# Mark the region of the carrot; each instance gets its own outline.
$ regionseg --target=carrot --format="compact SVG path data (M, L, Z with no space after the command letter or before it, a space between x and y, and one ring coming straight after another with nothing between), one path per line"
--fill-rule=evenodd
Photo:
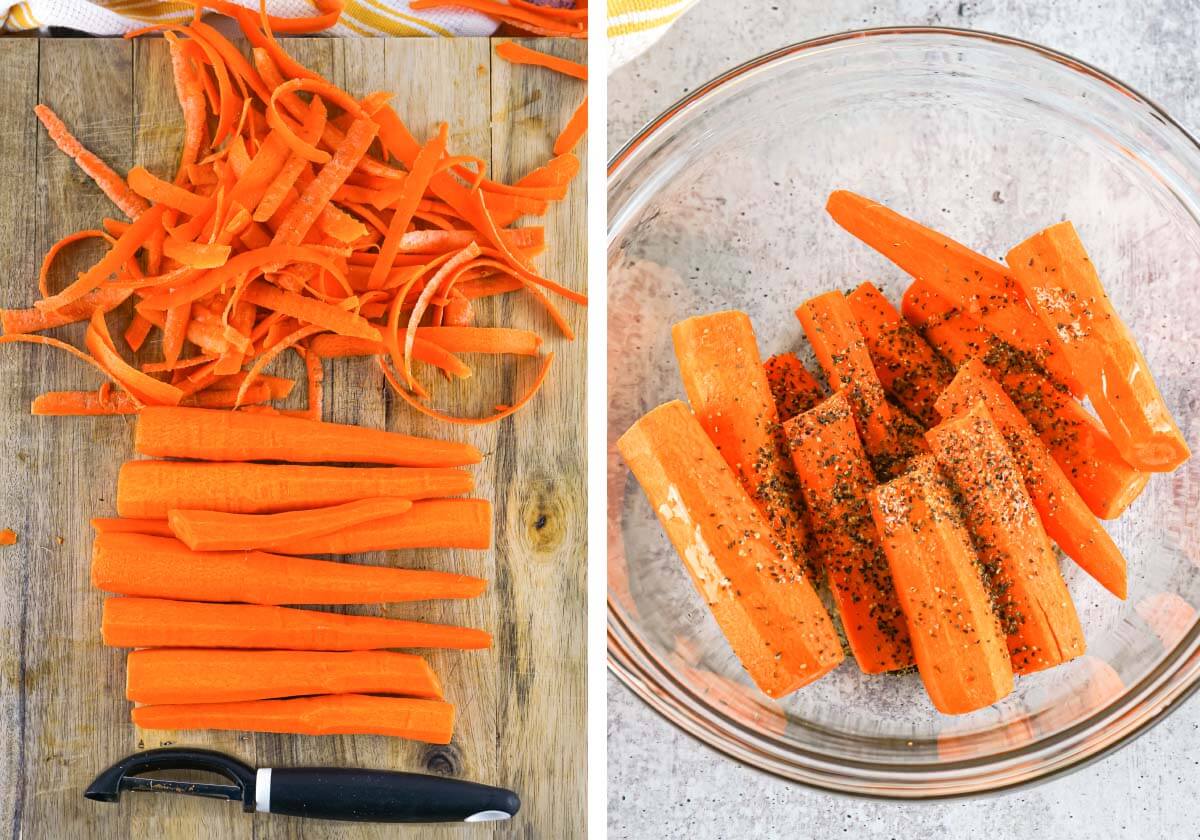
M454 706L444 701L354 694L342 694L285 699L238 702L149 705L132 708L132 722L143 729L160 730L216 729L312 735L365 734L385 735L438 744L449 744L453 735Z
M83 172L89 176L109 199L128 217L132 219L149 209L149 205L142 198L131 191L125 180L75 138L54 111L40 103L34 109L35 114L46 130L48 135L62 152L72 158Z
M884 554L871 519L869 497L876 484L876 478L860 442L846 393L842 390L784 424L784 431L815 539L852 652L863 673L881 673L913 665L912 645Z
M75 322L89 319L95 311L107 312L114 309L126 300L132 293L132 289L116 288L100 288L86 294L80 298L57 309L49 310L38 308L0 310L0 324L5 334L12 335L33 333Z
M902 305L904 314L945 357L960 366L969 358L978 357L988 368L1039 435L1076 489L1092 511L1102 519L1115 519L1136 499L1148 482L1149 474L1135 469L1124 460L1101 424L1061 387L1052 382L1030 357L981 330L977 322L938 297L921 284L914 284L905 295Z
M323 358L340 358L357 356L380 355L387 352L384 344L363 339L329 334L321 334L313 337L308 345L313 354ZM472 375L471 369L457 357L447 351L439 345L421 337L420 330L413 344L413 358L436 366L449 373L463 379Z
M741 312L729 311L689 318L672 326L672 337L685 391L698 421L768 523L779 554L804 565L807 561L804 549L807 538L803 510L798 501L795 477L786 458L776 407L759 354L756 338L748 316Z
M15 531L10 528L0 529L0 546L9 546L17 544L17 536Z
M204 243L186 242L168 236L164 242L163 254L181 264L189 267L207 269L221 267L229 258L232 248L228 245Z
M254 282L245 288L242 295L244 301L321 327L341 335L345 335L378 341L382 338L378 329L359 316L338 306L281 289L263 282Z
M885 392L897 401L927 427L937 424L938 416L933 403L954 376L953 370L870 282L864 282L845 297L864 338L875 371Z
M169 537L174 537L166 519L114 518L103 518L97 517L90 520L90 524L99 534L116 533L129 533Z
M618 440L618 449L646 494L663 527L734 652L757 686L770 697L782 697L825 675L844 659L832 624L814 589L800 572L802 558L782 552L767 523L697 419L681 401L663 404L640 419Z
M853 312L841 292L833 291L811 298L794 311L833 390L846 390L862 441L877 474L884 479L892 477L903 469L903 456L895 432L892 411L871 361L864 338Z
M409 173L402 183L390 223L368 282L369 288L381 288L394 263L396 255L401 248L404 236L421 197L427 189L435 173L436 167L445 153L448 128L443 122L434 137L421 147L409 169Z
M400 515L372 520L364 524L323 535L293 542L280 542L272 546L273 551L284 554L350 554L363 552L412 548L444 548L487 549L491 547L492 521L491 503L483 499L439 499L417 500L410 511Z
M102 632L105 645L116 647L210 647L297 650L369 650L391 648L428 648L481 649L491 647L491 635L483 630L375 617L338 614L273 606L201 603L137 597L106 598L103 609Z
M469 9L479 12L500 22L537 35L567 35L573 37L587 37L587 13L581 18L562 18L554 14L555 9L497 2L493 0L412 0L409 7L414 10L422 10L440 7L451 7Z
M130 652L127 659L126 698L144 704L222 703L315 695L357 693L398 695L439 700L443 695L438 679L426 661L417 655L389 652L238 651L215 649L144 649Z
M977 401L964 413L940 423L927 433L932 451L940 467L960 491L996 613L1007 636L1014 672L1024 674L1048 668L1079 656L1086 650L1083 634L1072 600L1059 571L1057 560L1028 493L1017 465L985 404Z
M40 394L31 402L31 414L37 416L97 416L135 414L145 409L132 395L123 391L111 391L107 394L96 391L57 391ZM235 405L236 394L230 391L213 390L200 392L183 398L179 405L210 409L231 408ZM267 385L256 384L249 391L243 401L243 405L254 405L271 401L272 395Z
M109 333L103 312L96 310L92 315L85 336L85 345L97 363L128 391L142 403L177 405L184 394L176 387L155 379L131 366L121 358Z
M134 447L141 454L159 458L186 458L212 461L259 460L388 464L412 467L452 467L480 463L480 451L468 443L434 440L355 426L313 421L296 418L184 409L155 409L142 412L136 425Z
M794 353L781 353L770 357L764 363L764 369L770 389L776 405L777 417L781 420L788 420L816 406L823 398L821 386L814 377Z
M950 418L969 410L974 403L983 402L1002 433L1019 468L1026 488L1047 533L1061 549L1103 586L1123 601L1127 597L1126 563L1123 556L1017 407L978 359L970 359L960 367L956 376L936 402L937 411L942 417Z
M1191 453L1161 394L1133 334L1117 314L1072 224L1068 221L1051 226L1012 249L1006 258L1016 281L1047 330L1051 332L1121 454L1134 467L1143 471L1164 472L1173 470L1189 458Z
M1011 693L1014 675L1004 638L978 570L978 560L951 490L930 456L917 457L906 473L875 490L871 497L871 512L909 628L915 661L933 706L945 714L964 714L993 704Z
M582 102L573 113L569 120L555 140L553 150L555 155L563 155L571 151L586 134L587 130L588 108L588 98L585 96Z
M587 81L587 67L582 64L527 48L515 42L503 41L496 45L495 50L496 55L511 63L539 66L582 80Z
M496 353L534 356L539 353L542 343L542 338L535 333L525 330L491 327L444 326L440 327L418 327L415 338L428 340L447 351L455 353ZM323 335L314 337L312 346L323 356L344 355L376 355L387 352L382 342L365 342L354 344L340 341L333 336ZM407 337L407 330L400 329L397 337L402 340Z
M1059 382L1079 394L1081 389L1062 353L1057 351L1052 334L1034 317L1028 303L1004 266L871 200L844 190L837 190L830 195L826 209L839 225L887 258L916 279L928 284L957 306L977 316L988 331L1010 344L1030 354Z
M475 598L482 594L487 584L483 579L444 572L391 568L285 556L259 551L192 551L175 539L148 533L154 520L92 520L98 531L94 544L91 572L92 584L102 590L124 595L210 602L241 602L266 605L382 603L440 599ZM114 526L123 528L142 527L144 532L110 530Z
M209 202L206 198L195 194L181 186L164 181L156 177L143 167L135 166L128 173L130 188L140 195L159 205L173 209L192 216L205 212Z
M295 380L284 377L262 375L257 378L256 383L267 388L273 400L283 400L289 396L295 384ZM237 391L244 379L244 371L227 376L216 378L209 387L212 391L229 390ZM218 459L221 460L234 460L233 457ZM277 460L288 460L281 458Z

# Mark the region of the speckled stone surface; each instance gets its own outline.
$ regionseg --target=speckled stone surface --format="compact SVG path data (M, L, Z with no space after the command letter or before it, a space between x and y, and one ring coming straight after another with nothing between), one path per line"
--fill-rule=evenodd
M1131 839L1200 838L1200 701L1191 702L1132 745L1068 777L1021 792L986 799L930 804L877 803L831 796L780 781L732 762L668 725L610 676L608 687L608 743L609 837L614 838L836 838L980 838ZM905 24L947 25L997 32L1038 42L1063 51L1106 70L1159 103L1191 132L1200 134L1200 7L1193 0L1010 2L921 2L917 0L815 2L811 0L702 0L651 51L609 76L609 153L615 152L641 125L685 93L736 64L777 47L816 36L856 28Z

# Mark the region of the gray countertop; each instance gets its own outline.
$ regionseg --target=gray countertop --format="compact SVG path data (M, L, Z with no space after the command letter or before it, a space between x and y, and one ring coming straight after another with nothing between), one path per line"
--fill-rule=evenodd
M1200 836L1195 819L1200 809L1200 702L1191 702L1131 746L1063 779L1002 797L928 804L880 803L836 797L777 780L733 762L671 727L611 676L608 680L608 822L610 838L730 838L755 837L888 839L953 837L957 840L1018 837L1089 838L1188 838ZM859 28L902 24L956 26L1011 35L1048 45L1104 69L1159 103L1189 130L1200 134L1200 6L1192 0L1081 0L984 2L932 0L838 0L834 3L811 0L701 0L649 51L609 77L608 138L611 155L643 124L687 92L738 63L781 46L825 34Z

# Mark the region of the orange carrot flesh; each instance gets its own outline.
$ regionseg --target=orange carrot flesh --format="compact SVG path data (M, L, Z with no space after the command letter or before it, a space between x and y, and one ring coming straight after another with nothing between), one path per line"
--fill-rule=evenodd
M985 364L1042 439L1063 471L1092 511L1102 519L1115 519L1136 499L1148 482L1150 474L1135 469L1126 462L1101 424L1062 388L1051 381L1029 356L999 341L981 329L977 322L939 297L922 284L913 284L905 295L902 305L904 315L942 355L958 366L976 356Z
M989 706L1008 695L1013 687L1013 672L1006 644L978 570L978 559L950 489L929 455L916 458L907 473L876 489L871 498L871 511L909 628L916 664L932 703L944 714L963 714Z
M1191 456L1189 449L1150 372L1150 368L1133 335L1116 312L1072 224L1068 221L1049 227L1012 249L1006 258L1016 280L1046 329L1050 330L1124 459L1139 470L1159 472L1174 470Z
M12 528L5 528L0 530L0 546L9 546L17 544L17 534Z
M69 391L47 392L39 395L31 402L31 414L38 416L72 416L87 415L98 416L140 413L144 408L127 392L112 390L106 394L95 391ZM208 390L185 397L181 401L180 405L199 406L207 408L234 408L236 394L231 391ZM273 397L268 386L257 383L250 388L242 401L241 405L253 405L267 402Z
M893 426L892 412L870 358L865 341L853 312L841 292L834 291L808 299L795 312L833 391L846 390L862 441L877 474L884 479L894 476L903 466L903 459Z
M979 318L987 330L1002 340L1030 354L1059 382L1079 394L1081 389L1065 358L1057 349L1052 335L1037 319L1004 266L871 200L844 190L837 190L830 195L826 209L838 224L916 279L928 284L957 306Z
M415 548L442 548L487 549L491 547L492 523L491 503L483 499L453 499L435 498L414 502L412 508L404 514L372 520L357 526L302 540L275 543L271 550L285 554L352 554L361 552Z
M939 419L933 403L954 376L953 369L896 310L872 283L864 282L845 298L857 321L864 338L875 371L885 392L920 420L926 427L934 425Z
M784 421L797 416L815 407L824 397L820 384L799 358L793 353L781 353L770 357L763 363L769 387L776 405L778 419Z
M410 654L369 651L337 652L224 650L220 649L146 649L131 651L127 657L126 699L137 703L152 704L222 703L329 694L387 694L429 699L442 699L443 693L436 676L424 658Z
M247 514L270 513L330 506L369 498L392 497L412 500L459 495L472 492L474 484L471 473L460 469L424 467L345 467L219 462L133 461L123 464L118 478L117 507L119 515L137 518L165 518L171 509L195 509Z
M326 507L269 514L242 514L203 510L172 509L168 513L168 522L175 537L193 551L269 549L277 543L295 542L349 528L377 519L399 515L411 510L412 502L406 499L380 498L354 501Z
M135 218L150 207L140 196L132 192L125 180L104 163L100 158L85 148L70 132L65 125L49 107L40 104L34 107L35 114L59 149L73 159L84 173L93 179L108 198L129 218Z
M289 417L175 408L156 408L141 413L136 426L134 446L138 453L159 458L184 458L210 461L263 460L312 463L317 462L383 464L413 467L452 467L480 463L480 451L468 443L435 440L379 430Z
M215 647L245 649L315 650L368 650L398 648L484 649L491 646L491 635L483 630L392 619L340 614L262 605L200 603L135 597L111 597L105 600L101 629L105 644L114 647Z
M118 518L109 518L95 517L90 520L90 524L98 534L119 533L127 533L168 537L173 538L173 533L166 519Z
M485 579L443 572L392 568L286 556L259 551L224 551L194 552L173 538L149 535L150 526L141 524L142 532L124 533L93 522L99 532L93 546L91 577L93 585L102 590L122 595L209 602L241 602L264 605L385 603L443 599L475 598L486 590ZM146 520L115 520L120 528L135 527Z
M869 497L876 484L876 478L861 444L845 392L838 392L808 411L784 423L784 430L822 564L827 574L846 636L859 667L865 673L881 673L913 665L913 654L907 626L870 513Z
M807 563L805 552L807 533L797 495L795 477L785 455L775 402L759 355L756 338L748 317L743 312L729 311L689 318L672 326L672 337L686 394L699 423L758 508L776 538L778 553L800 563Z
M581 80L587 81L587 66L528 48L514 42L505 41L496 45L495 50L496 55L511 63L533 65L547 68Z
M555 155L563 155L572 151L581 139L586 135L588 115L588 98L584 97L581 103L574 112L554 142L553 150Z
M832 623L816 592L800 572L800 561L780 552L766 521L688 407L678 400L658 407L637 421L617 442L621 454L645 492L662 525L738 659L759 688L770 697L782 697L825 675L845 658Z
M385 735L438 744L449 744L453 733L454 707L446 701L350 694L285 699L222 703L172 704L138 706L132 709L132 722L140 728L155 730L195 730L200 729L246 731L312 735L355 734Z
M430 342L450 353L489 353L534 356L539 353L542 343L541 337L531 331L509 328L454 326L418 327L415 339ZM336 357L351 355L378 355L388 352L383 343L362 340L344 341L341 336L323 334L313 338L310 346L321 356ZM402 343L407 337L407 330L399 329L397 339Z
M1056 557L1026 489L1022 475L986 405L977 401L964 413L940 423L927 433L935 459L945 474L959 489L981 562L984 577L994 601L994 609L1007 636L1014 672L1021 674L1035 672L1070 660L1085 653L1083 632L1070 595L1058 569Z
M978 359L971 359L964 363L937 401L937 410L941 416L949 418L967 411L976 403L982 401L1002 433L1019 468L1026 488L1047 533L1063 551L1102 585L1123 601L1127 592L1126 562L1121 553L1017 407Z

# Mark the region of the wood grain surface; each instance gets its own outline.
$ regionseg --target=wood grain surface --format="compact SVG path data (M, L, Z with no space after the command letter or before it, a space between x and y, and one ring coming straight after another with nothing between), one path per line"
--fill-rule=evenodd
M39 391L96 387L93 372L53 350L17 344L0 349L0 526L17 530L19 543L0 552L0 830L15 838L356 838L394 835L398 829L245 814L232 804L181 797L130 794L117 806L86 802L81 793L96 772L129 752L168 744L201 745L227 751L256 766L351 765L446 774L512 788L522 796L523 810L511 823L402 829L406 837L583 837L586 772L585 707L585 309L568 304L563 309L580 338L567 343L528 296L508 295L482 301L477 322L532 326L557 356L544 389L522 413L487 427L450 427L419 416L389 393L373 360L351 359L326 362L325 420L470 440L486 454L476 472L478 492L495 503L495 550L382 552L354 557L354 562L441 569L487 577L490 591L477 601L348 608L352 612L487 627L497 640L492 651L428 653L459 713L453 744L436 746L368 736L307 737L241 733L149 732L133 727L124 695L124 652L100 644L101 595L88 584L92 515L113 515L117 469L132 453L132 418L31 418L28 403ZM182 129L165 46L160 40L0 40L0 258L0 308L31 305L41 254L60 236L118 214L98 189L53 147L31 112L37 101L52 106L86 145L120 171L139 163L160 174L173 173ZM489 40L312 39L285 41L293 56L358 96L384 89L419 140L448 120L453 151L487 159L496 178L513 180L548 159L555 135L584 95L583 84L537 68L515 67L493 57ZM530 384L537 360L475 357L473 380L457 384L429 377L438 407L460 413L484 413ZM541 261L545 274L581 290L585 283L585 182L581 174L566 200L546 216L548 253ZM98 251L82 245L65 254L54 272L58 285L95 259ZM586 47L578 42L538 40L535 47L583 62ZM122 331L131 313L128 304L110 316L110 328ZM51 332L80 344L82 324ZM139 356L156 359L159 349L150 341ZM303 375L290 357L283 369Z

